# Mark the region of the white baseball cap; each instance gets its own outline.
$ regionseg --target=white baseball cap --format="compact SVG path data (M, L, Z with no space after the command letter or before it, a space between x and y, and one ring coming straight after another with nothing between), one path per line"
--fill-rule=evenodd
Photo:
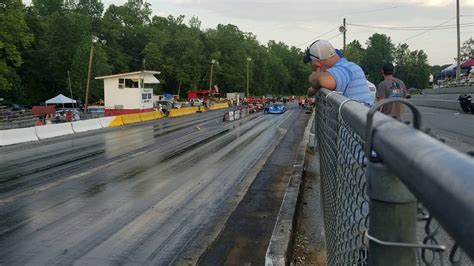
M325 40L317 40L311 44L306 50L305 56L303 60L305 63L309 63L313 60L325 60L337 54L335 49L329 41Z

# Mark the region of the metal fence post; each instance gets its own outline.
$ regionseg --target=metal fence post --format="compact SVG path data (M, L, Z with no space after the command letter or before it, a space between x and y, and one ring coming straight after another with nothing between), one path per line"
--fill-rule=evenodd
M418 245L416 239L417 205L417 200L397 176L375 157L372 149L373 137L373 118L375 114L381 107L390 103L400 103L405 105L411 109L413 116L413 124L415 129L420 129L421 125L421 117L420 113L413 104L402 99L393 98L384 100L377 103L371 108L367 114L365 153L368 159L367 163L368 167L366 174L367 180L367 194L369 198L369 229L366 235L369 240L369 248L368 265L416 265L416 251L415 249Z
M368 162L367 175L367 193L369 197L369 231L367 236L369 237L369 248L368 265L416 265L416 253L415 248L405 245L416 243L416 231L417 203L416 199L400 180L382 163L378 162Z

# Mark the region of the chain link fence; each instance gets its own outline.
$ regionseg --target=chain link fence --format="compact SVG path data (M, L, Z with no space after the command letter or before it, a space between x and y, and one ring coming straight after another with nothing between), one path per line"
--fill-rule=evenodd
M366 125L362 124L357 128L347 122L354 116L364 117L369 109L344 97L323 89L316 97L316 136L317 148L320 154L322 199L324 216L327 257L328 265L368 265L370 256L367 234L369 230L369 198L367 194L366 174L367 170L367 159L364 152L365 138L361 132ZM417 219L416 238L421 245L427 245L446 246L446 251L442 252L424 248L414 248L417 265L474 265L473 261L466 255L462 251L452 238L442 228L433 215L419 202ZM348 110L350 106L360 105L356 109ZM334 97L339 99L336 101L327 100ZM346 114L347 119L343 118L342 114ZM344 107L347 112L341 112ZM474 230L473 226L468 230Z

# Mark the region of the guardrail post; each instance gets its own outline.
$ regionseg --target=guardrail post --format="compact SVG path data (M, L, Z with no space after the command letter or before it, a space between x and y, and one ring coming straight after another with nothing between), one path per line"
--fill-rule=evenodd
M381 162L368 162L367 177L367 192L369 199L369 231L367 236L369 239L369 249L368 262L369 266L382 265L388 266L393 265L416 265L416 253L415 248L404 245L416 243L416 231L417 203L416 199L401 181Z

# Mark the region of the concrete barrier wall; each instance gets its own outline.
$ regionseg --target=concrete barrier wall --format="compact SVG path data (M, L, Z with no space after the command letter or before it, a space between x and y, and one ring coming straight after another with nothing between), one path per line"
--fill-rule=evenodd
M165 117L161 111L156 111L138 114L115 116L79 121L71 123L66 123L24 128L7 130L0 130L0 146L4 146L32 141L37 141L43 139L47 139L60 136L89 131L103 128L114 127L124 125L123 116L127 123L135 123L143 121L148 121ZM197 106L193 111L197 110Z
M169 112L168 117L175 117L192 114L196 113L198 111L198 107L186 107L188 108L171 109Z
M154 111L153 114L155 118L155 119L159 119L164 117L166 116L162 113L164 112L158 111Z
M94 130L102 128L101 122L100 119L88 119L90 120L85 120L73 122L72 124L72 128L75 133L90 131L90 130Z
M227 108L229 107L228 103L217 103L215 104L214 104L208 107L210 111L211 110L215 110Z
M154 112L144 112L146 113L141 113L139 114L141 121L145 122L146 121L150 121L155 119L155 117Z
M460 94L425 94L421 95L412 95L411 99L419 99L423 100L427 99L436 100L444 100L457 101ZM473 95L474 97L474 94Z
M422 91L424 95L429 94L473 94L474 92L474 86L465 86L463 87L453 87L449 88L431 89L425 89Z
M66 135L73 134L74 132L72 128L72 123L63 123L59 124L47 125L35 127L36 130L36 134L41 141L41 139L45 139Z
M29 128L24 128L5 130L0 130L0 146L4 146L9 145L20 143L33 141L37 141L38 139L35 128L33 127L27 127Z
M105 128L110 127L113 121L118 120L119 120L121 125L123 125L123 124L120 117L118 116L108 116L110 117L106 117L100 118L100 122L102 127Z
M141 117L140 119L140 114L130 114L126 115L122 115L120 116L123 122L123 124L132 124L142 122Z
M458 101L446 100L425 99L410 99L408 100L418 106L422 106L429 107L445 109L458 111L462 111L462 110Z
M241 118L241 114L240 110L236 110L235 112L234 110L234 119L237 120Z

